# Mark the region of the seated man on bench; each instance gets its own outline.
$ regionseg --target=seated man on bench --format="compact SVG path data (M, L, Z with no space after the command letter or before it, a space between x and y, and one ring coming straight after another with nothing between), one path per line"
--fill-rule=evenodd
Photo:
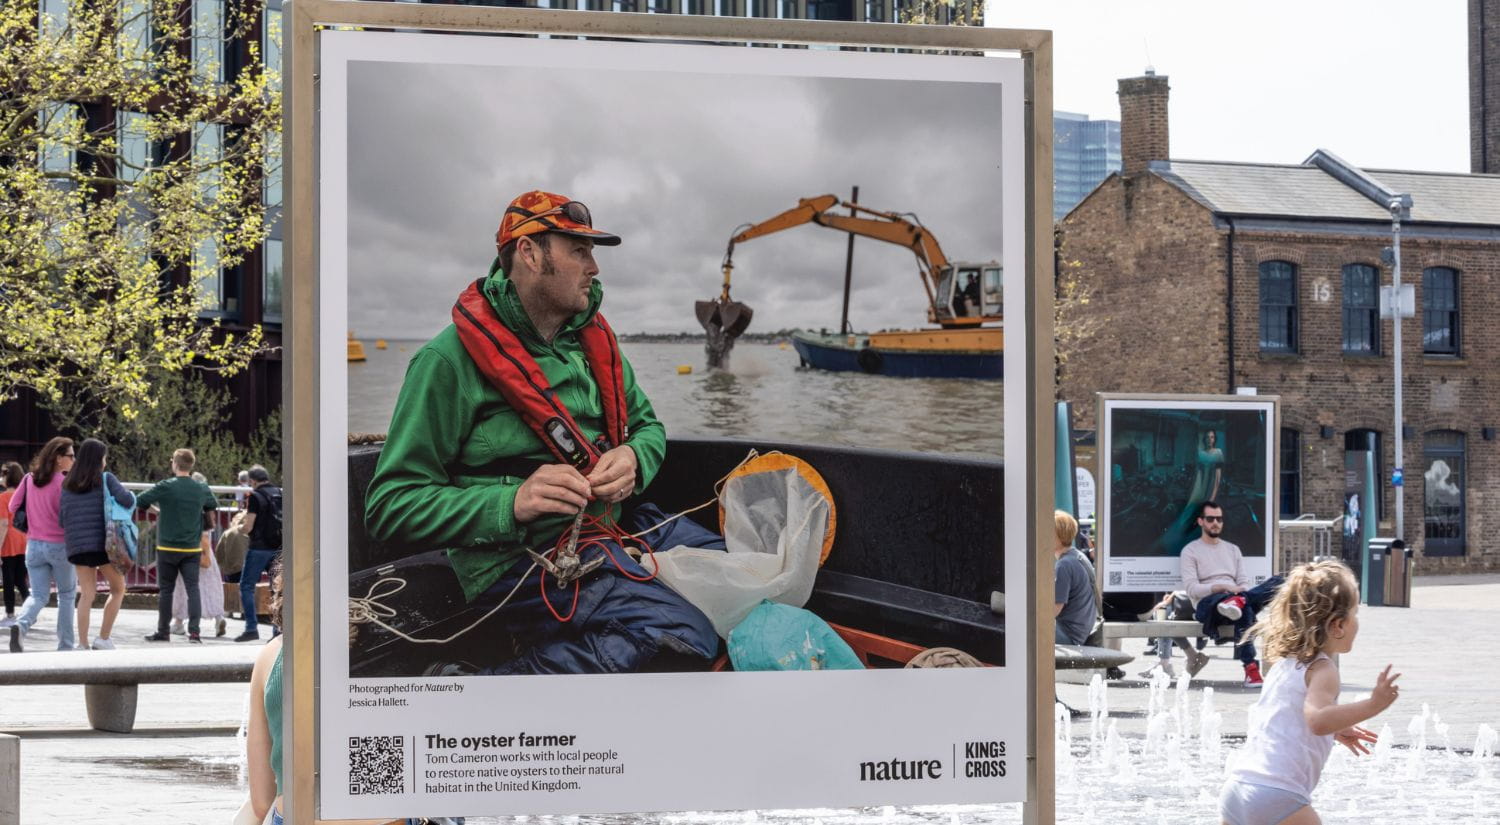
M1245 687L1261 687L1262 679L1253 644L1243 636L1255 621L1256 613L1268 603L1282 583L1282 578L1273 576L1252 588L1243 567L1243 557L1237 545L1220 539L1224 526L1224 510L1213 500L1201 504L1197 520L1202 535L1183 548L1180 561L1183 587L1194 604L1194 618L1203 625L1205 636L1214 637L1220 624L1233 623L1235 631L1235 654L1244 666Z

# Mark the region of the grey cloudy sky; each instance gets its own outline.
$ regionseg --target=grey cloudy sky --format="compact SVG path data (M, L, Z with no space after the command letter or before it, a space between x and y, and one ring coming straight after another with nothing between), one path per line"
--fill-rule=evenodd
M865 206L917 214L937 236L951 260L1000 258L999 99L990 85L959 83L664 73L545 70L360 62L349 65L349 236L350 326L360 337L425 338L442 329L459 289L487 270L500 213L514 195L538 187L587 202L599 227L623 236L622 246L596 250L605 291L604 312L620 331L697 331L692 302L717 295L723 249L734 228L793 207L798 198L832 192L846 198L857 184ZM734 296L756 309L752 330L838 325L847 235L810 225L751 241L735 249ZM871 240L857 242L851 320L862 330L924 324L925 297L909 250Z
M1171 79L1171 154L1182 159L1299 163L1320 146L1364 167L1468 172L1467 3L1460 0L1257 0L1253 3L1194 0L992 0L987 8L987 26L1050 29L1054 32L1055 108L1118 120L1117 79L1140 75L1149 63Z

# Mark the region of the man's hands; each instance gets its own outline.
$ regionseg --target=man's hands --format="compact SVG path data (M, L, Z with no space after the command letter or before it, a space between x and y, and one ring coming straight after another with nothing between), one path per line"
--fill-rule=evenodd
M525 524L547 514L572 515L586 507L589 501L596 499L611 503L622 501L629 496L634 487L637 469L637 460L633 449L623 445L603 454L587 478L573 467L565 464L543 465L524 481L516 494L513 510L516 521Z
M622 445L608 451L603 454L586 480L589 484L594 497L612 503L622 501L629 496L634 487L638 464L634 451L627 445Z
M1360 726L1354 725L1334 733L1335 741L1349 749L1355 755L1367 754L1371 752L1365 743L1374 744L1378 741L1378 736L1373 732Z
M523 482L516 495L513 507L515 518L518 523L528 523L545 514L574 515L585 507L590 499L590 487L588 482L578 470L567 464L550 464L541 466Z

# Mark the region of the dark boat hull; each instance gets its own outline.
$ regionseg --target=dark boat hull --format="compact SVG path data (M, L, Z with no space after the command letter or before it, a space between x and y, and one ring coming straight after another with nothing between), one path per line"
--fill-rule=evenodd
M896 350L860 345L865 339L856 337L854 347L832 337L795 335L791 342L806 366L824 370L858 372L903 377L929 377L1001 379L1003 375L1003 353L987 353Z
M738 464L752 447L762 452L778 449L805 459L823 476L834 498L837 514L836 540L807 607L828 622L868 631L924 647L952 646L997 665L1004 663L1004 621L990 610L992 592L1004 592L1002 541L1002 466L1001 462L927 454L722 439L676 439L669 443L667 459L644 497L671 514L711 500L715 482ZM380 445L350 447L350 595L361 598L384 570L405 569L413 583L407 597L413 606L431 601L451 607L455 592L437 557L425 548L405 548L371 541L363 526L364 497ZM411 675L434 657L463 658L434 645L417 646L376 631L351 650L352 671L361 676ZM442 619L440 610L418 610L423 627L412 635L440 637L455 629ZM714 507L691 516L712 529L718 529Z

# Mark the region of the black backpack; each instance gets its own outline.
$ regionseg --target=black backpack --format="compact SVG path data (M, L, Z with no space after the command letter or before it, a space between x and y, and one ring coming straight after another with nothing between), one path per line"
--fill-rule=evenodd
M283 523L282 488L267 484L252 491L252 495L260 497L263 511L258 514L252 533L259 535L260 541L255 545L268 549L281 549L283 541Z

